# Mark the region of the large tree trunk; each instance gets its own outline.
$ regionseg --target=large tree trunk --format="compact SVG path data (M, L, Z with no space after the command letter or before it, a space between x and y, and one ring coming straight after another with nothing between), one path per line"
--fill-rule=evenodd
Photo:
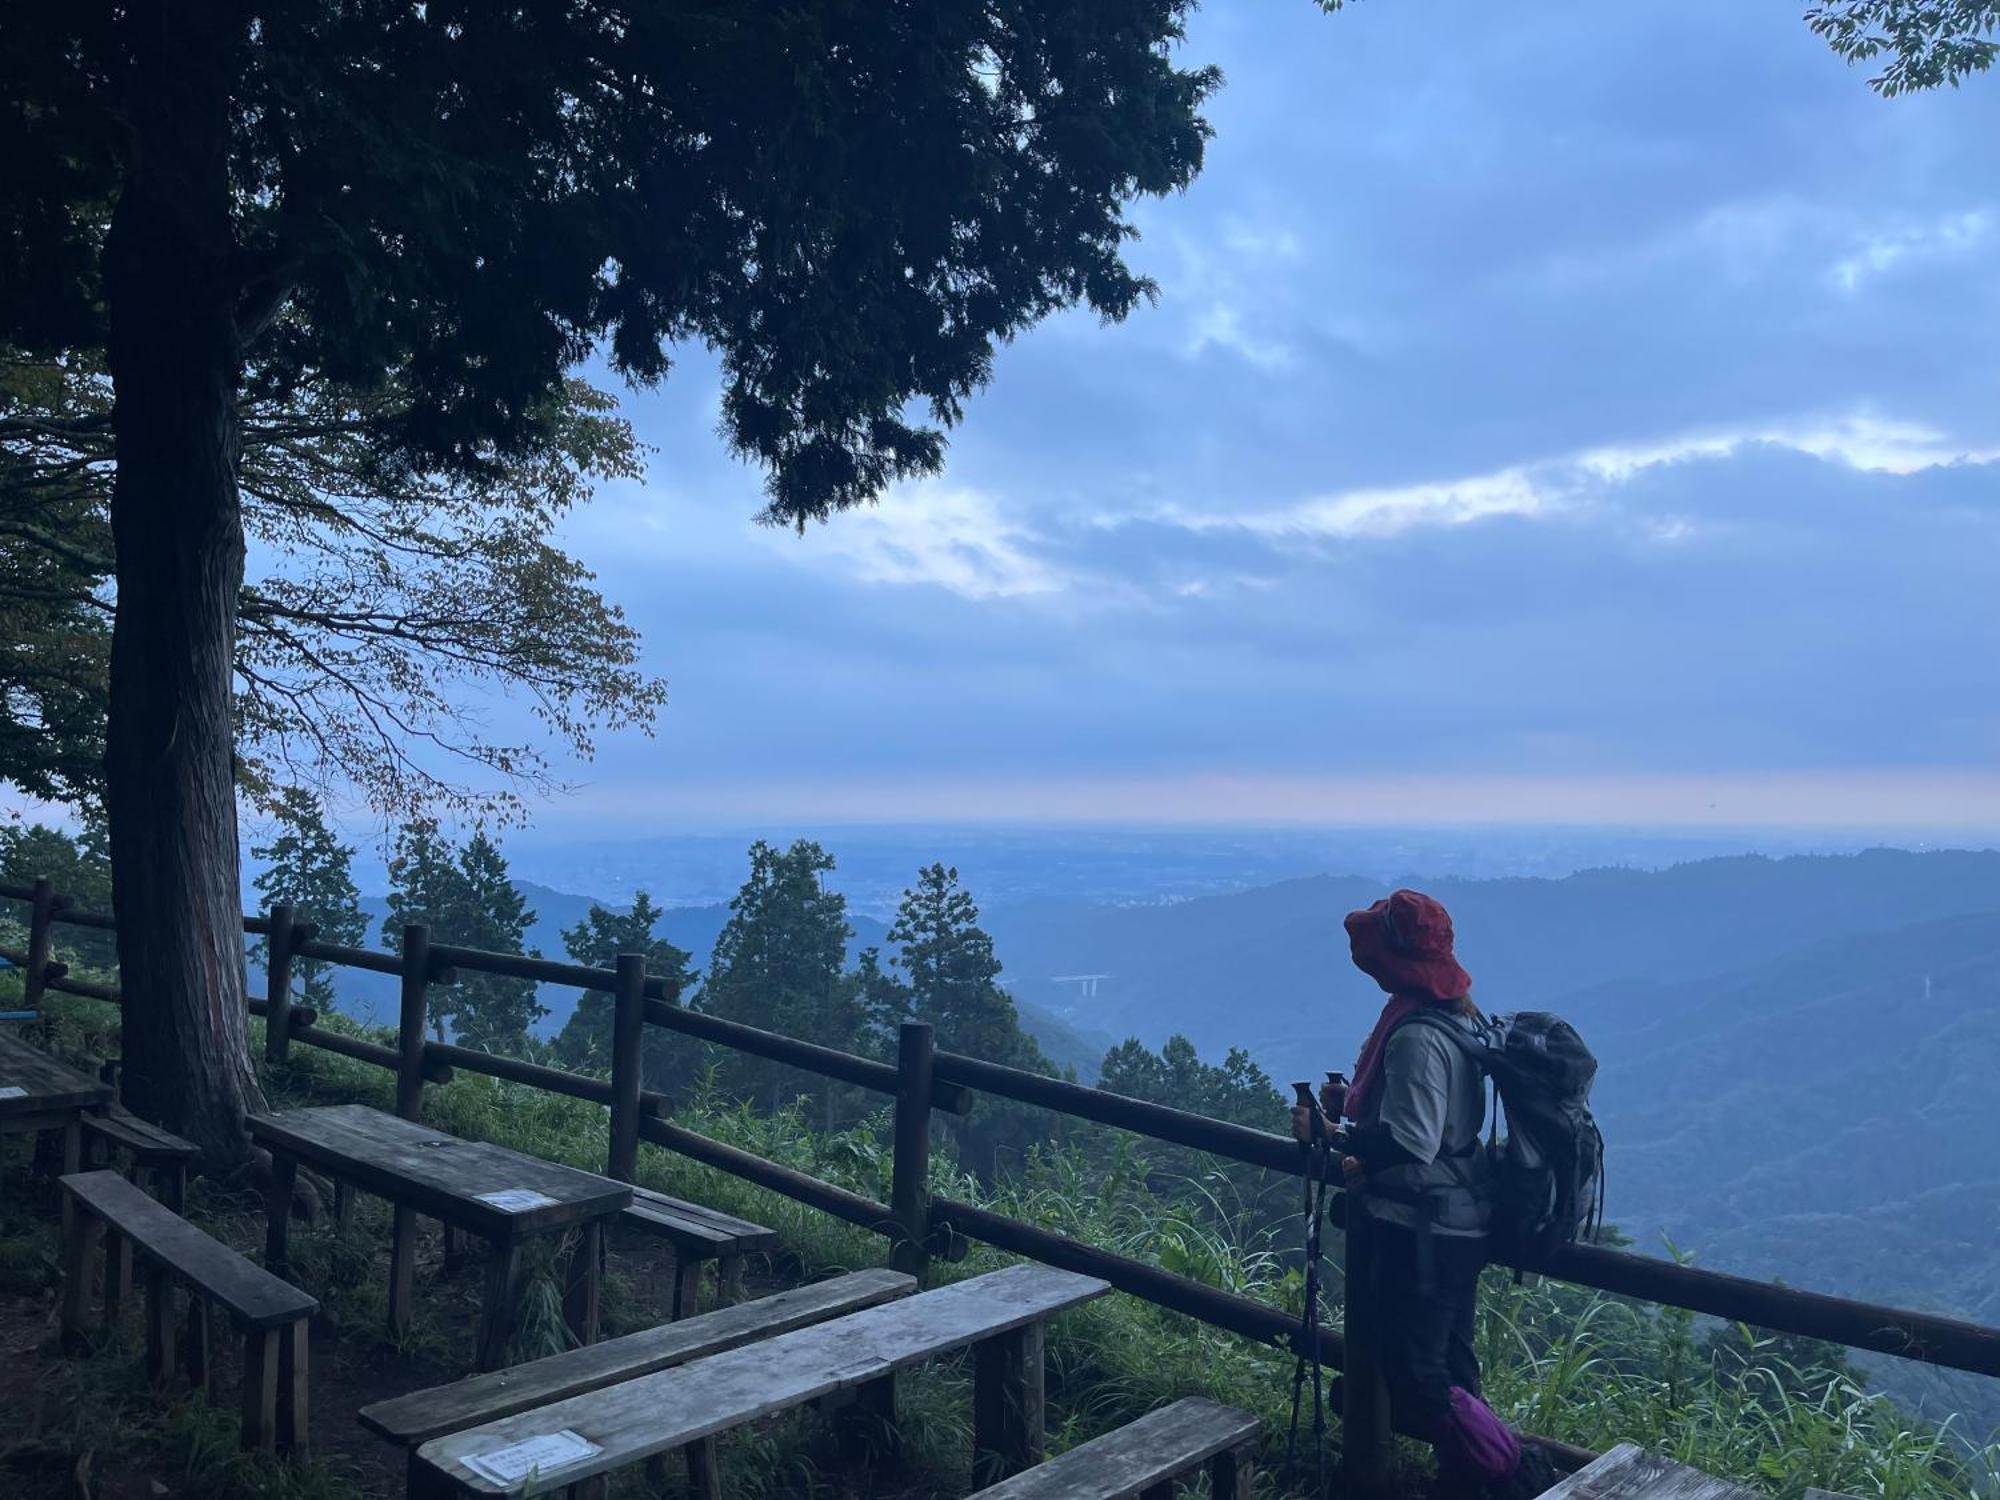
M241 44L240 22L230 4L141 0L126 15L132 58L132 153L105 250L109 362L115 389L116 475L111 507L117 587L108 732L107 793L121 979L126 1099L138 1112L194 1139L214 1162L244 1157L243 1115L262 1102L248 1052L233 756L233 634L245 553L236 477L239 442L236 400L241 358L234 317L233 244L228 175L230 82Z

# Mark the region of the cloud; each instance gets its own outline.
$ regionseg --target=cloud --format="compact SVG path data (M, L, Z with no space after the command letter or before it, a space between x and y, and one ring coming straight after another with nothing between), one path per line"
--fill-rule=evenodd
M1066 576L1042 555L1037 535L982 491L932 481L893 487L878 503L842 516L800 538L788 533L772 533L773 540L788 556L837 560L852 579L861 583L937 587L972 600L1008 599L1056 593L1066 587Z
M1931 262L1961 259L1984 247L1993 227L1993 215L1983 208L1949 213L1925 222L1862 235L1857 246L1833 264L1828 276L1834 285L1849 296L1859 292L1864 284L1910 262Z

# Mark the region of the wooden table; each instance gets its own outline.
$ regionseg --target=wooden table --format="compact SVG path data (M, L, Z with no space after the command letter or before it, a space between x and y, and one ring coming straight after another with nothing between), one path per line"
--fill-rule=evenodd
M522 1246L528 1238L577 1230L579 1241L570 1259L564 1312L581 1342L589 1345L597 1335L599 1266L604 1221L624 1210L633 1197L630 1185L545 1161L490 1143L464 1140L366 1106L340 1104L252 1116L247 1123L252 1138L272 1152L273 1170L267 1194L267 1266L276 1274L285 1275L289 1213L297 1166L303 1162L337 1180L387 1199L395 1206L388 1316L393 1336L406 1329L413 1292L416 1218L422 1213L489 1243L477 1368L490 1371L503 1360L523 1291Z
M79 1168L81 1156L81 1119L84 1111L108 1105L113 1091L108 1084L57 1060L14 1037L0 1034L0 1135L58 1130L63 1131L63 1173L75 1173Z

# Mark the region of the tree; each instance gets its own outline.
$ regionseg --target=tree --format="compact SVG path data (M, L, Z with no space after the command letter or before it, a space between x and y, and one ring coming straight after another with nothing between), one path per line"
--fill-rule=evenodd
M653 932L662 912L641 889L628 909L618 912L593 902L583 921L563 933L565 949L572 961L597 968L613 968L620 954L639 954L645 958L647 974L668 980L686 1000L697 981L689 953ZM592 990L581 992L573 1011L554 1041L557 1060L566 1068L610 1071L614 998L606 992ZM673 1039L657 1026L643 1028L642 1077L648 1087L665 1090L685 1083L687 1070L674 1066L678 1060Z
M0 881L30 886L37 878L48 878L57 894L68 897L81 909L102 912L111 905L111 876L103 816L86 807L81 825L75 833L42 824L8 823L0 826ZM92 928L57 923L50 934L54 955L78 969L110 971L115 959L109 935ZM26 947L26 920L19 923L16 946ZM25 909L15 905L15 911L25 916Z
M490 952L523 955L525 934L537 918L510 877L507 864L497 845L480 829L468 842L458 856L464 906L446 926L442 940ZM529 1028L547 1013L538 1002L533 981L485 973L467 973L458 981L457 1036L463 1044L496 1052L519 1053L527 1043Z
M398 387L403 398L384 439L418 471L478 476L503 458L547 451L552 401L566 372L595 350L640 383L664 377L675 341L700 340L719 352L727 439L768 470L769 519L802 526L942 464L943 433L991 373L993 345L1064 305L1122 318L1151 290L1122 260L1127 200L1182 189L1198 171L1206 129L1197 112L1216 75L1172 64L1190 0L941 0L919 7L725 0L718 6L490 6L395 0L367 7L316 0L15 0L0 73L0 342L42 355L103 348L112 378L115 476L110 507L116 582L106 766L121 961L149 981L127 1009L129 1101L219 1153L241 1153L240 1118L259 1096L247 1055L238 910L231 677L245 550L239 483L242 388Z
M399 948L406 925L426 925L436 941L448 941L462 927L470 899L455 851L434 818L415 818L399 828L389 867L388 913L381 928L384 944ZM429 985L426 990L427 1017L439 1041L445 1039L448 1026L457 1012L460 994L456 986Z
M1231 1048L1220 1066L1202 1062L1189 1038L1174 1034L1156 1055L1134 1037L1107 1052L1101 1067L1099 1085L1107 1091L1208 1116L1217 1120L1268 1130L1285 1119L1286 1102L1262 1068L1242 1048Z
M277 830L269 842L252 848L253 856L268 863L253 884L266 904L290 903L298 920L316 923L320 941L356 946L365 938L366 922L352 875L353 849L340 843L326 824L322 804L309 793L293 787L280 797ZM336 1002L332 967L304 956L297 956L291 969L306 1005L329 1012ZM260 939L256 950L268 960L268 941Z
M1887 57L1886 68L1869 82L1879 92L1889 97L1948 84L1955 87L1967 76L1989 70L2000 50L1994 34L2000 30L2000 0L1829 0L1809 7L1804 14L1811 28L1848 61L1859 63Z
M979 911L970 893L959 883L958 870L936 863L919 871L917 886L906 890L887 938L897 946L896 963L907 976L911 1017L933 1023L937 1047L1016 1067L1048 1071L1035 1041L1022 1030L1013 1000L997 982L1001 969L991 937L978 926Z
M835 869L835 861L819 844L801 839L782 852L760 839L750 847L750 873L731 904L731 916L716 940L699 1000L700 1008L714 1015L829 1046L852 1048L860 1034L862 1018L855 988L843 972L849 930L844 896L825 887L823 876ZM814 1093L822 1087L817 1080L733 1053L725 1065L725 1078L739 1093L767 1098L774 1110L788 1094Z
M251 385L241 396L243 452L239 474L246 532L267 568L239 594L235 671L239 779L244 790L274 814L285 787L357 787L377 811L407 817L430 807L510 814L521 790L550 789L549 759L532 744L495 742L463 700L489 682L519 693L569 752L588 755L595 731L650 725L665 687L637 668L637 634L594 588L591 575L550 540L555 524L602 480L639 475L639 447L608 396L575 379L564 384L548 450L463 480L423 474L379 438L396 424L400 398L393 389L370 394L319 385L274 393ZM111 590L112 387L99 359L78 355L38 360L0 354L0 604L21 626L13 654L0 658L0 687L21 726L0 728L0 776L44 797L101 796ZM484 781L448 774L456 765Z

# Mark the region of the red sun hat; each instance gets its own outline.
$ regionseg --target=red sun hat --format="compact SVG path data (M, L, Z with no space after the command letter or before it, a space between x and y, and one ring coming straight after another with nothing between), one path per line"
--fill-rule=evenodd
M1454 957L1452 920L1443 905L1428 895L1410 889L1399 889L1364 910L1349 913L1344 920L1354 964L1390 994L1408 995L1440 1002L1453 1001L1471 994L1471 978Z

